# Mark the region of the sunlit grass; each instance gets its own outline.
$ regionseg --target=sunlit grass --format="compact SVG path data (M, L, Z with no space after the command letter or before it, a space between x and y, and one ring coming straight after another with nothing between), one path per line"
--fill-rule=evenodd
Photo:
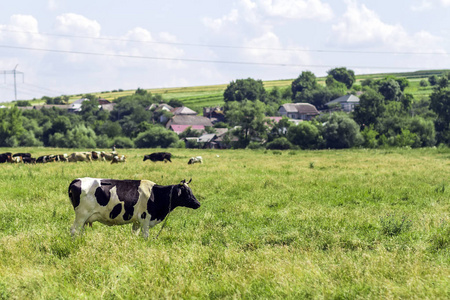
M119 149L119 153L127 155L127 163L114 165L104 162L80 163L52 163L32 166L24 165L0 164L0 299L78 299L123 298L127 299L192 298L334 298L363 299L397 298L446 299L450 292L450 203L449 198L450 150L426 149L291 151L269 151L168 149L174 154L173 163L142 162L143 155L151 153L156 149ZM96 223L79 238L71 239L69 231L75 215L67 195L67 187L74 178L83 176L126 179L149 179L161 184L174 184L183 179L193 178L191 188L203 205L197 211L179 207L171 214L159 238L155 240L160 224L152 229L148 241L131 234L131 225L111 227ZM25 148L19 150L37 155L55 153L71 153L68 149ZM204 164L187 165L188 158L195 155L203 155ZM397 230L401 216L407 216L408 228ZM394 216L391 223L385 223L387 215Z

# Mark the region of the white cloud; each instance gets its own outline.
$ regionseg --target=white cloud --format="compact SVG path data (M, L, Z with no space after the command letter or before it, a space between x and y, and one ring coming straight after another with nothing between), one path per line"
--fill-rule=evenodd
M95 20L91 20L81 15L76 14L72 13L67 13L56 17L55 28L57 32L65 34L85 36L94 37L99 37L100 35L101 27L99 23Z
M219 31L225 26L229 23L233 23L234 24L237 22L239 14L237 10L233 9L227 14L219 18L213 19L214 18L209 18L207 17L202 20L204 25L209 28L216 32Z
M57 0L48 0L47 4L47 8L48 6L49 10L53 10L52 11L57 9L58 5L57 4Z
M2 25L0 23L0 29L4 29L4 31L0 32L0 41L4 41L11 42L17 44L21 46L32 47L43 47L46 42L46 38L39 34L38 22L33 16L29 15L12 15L10 18L10 23Z
M320 0L258 0L259 5L266 15L292 19L307 19L328 20L333 17L333 12L328 3L324 3Z
M256 38L246 41L244 44L245 49L244 54L247 60L257 63L267 63L265 62L276 64L308 64L311 62L311 58L308 53L309 52L295 51L296 50L305 50L298 47L288 47L293 51L279 51L275 49L282 49L283 47L282 43L276 34L272 32L267 32Z
M353 46L364 48L374 47L384 47L382 48L398 51L417 51L419 48L423 50L434 51L440 48L438 43L440 39L426 32L421 32L411 35L399 24L395 25L384 23L374 11L369 9L363 4L359 5L356 1L351 0L347 0L347 10L338 23L332 26L333 35L331 41L334 43L344 47Z
M428 0L423 0L418 4L414 4L411 6L411 10L416 11L424 11L432 8L432 1Z
M450 6L450 0L421 0L420 3L413 3L411 7L411 10L416 11L422 11L429 10L435 7L445 7Z

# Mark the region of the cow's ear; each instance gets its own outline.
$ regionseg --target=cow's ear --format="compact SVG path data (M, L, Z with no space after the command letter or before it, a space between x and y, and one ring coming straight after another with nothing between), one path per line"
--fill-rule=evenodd
M189 185L192 180L192 178L190 178L190 179L187 183L187 185L188 183Z
M184 178L180 183L180 185L184 185L186 182L186 181Z

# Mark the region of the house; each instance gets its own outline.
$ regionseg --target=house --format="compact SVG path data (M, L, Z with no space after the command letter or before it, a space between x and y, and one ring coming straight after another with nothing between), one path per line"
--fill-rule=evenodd
M203 107L203 116L209 118L213 124L220 122L224 122L225 120L225 115L222 107Z
M104 105L110 104L112 103L108 100L103 98L98 98L97 100L101 106Z
M109 112L113 111L114 107L117 104L115 103L108 103L104 104L100 104L100 109L105 111L109 111Z
M159 123L166 123L169 119L169 117L163 112L171 112L174 108L171 106L165 103L157 104L154 103L145 109L148 110L153 111L155 114L155 120L156 118Z
M183 107L178 107L171 110L171 114L172 113L175 115L191 115L196 116L197 114L197 112L190 109L188 107L182 106Z
M215 149L225 149L230 147L232 143L238 142L238 138L232 135L228 135L227 139L226 137L225 137L228 132L228 128L215 128L216 133L206 134L203 135L197 138L196 141L200 148Z
M89 101L89 99L87 98L82 98L77 100L76 100L70 104L70 106L68 110L70 112L79 112L81 111L82 103L85 101Z
M329 102L325 104L328 108L332 108L334 106L340 105L342 111L346 112L350 112L354 111L355 106L359 105L360 100L358 97L351 94L347 94L347 95L340 97Z
M178 134L179 134L185 130L190 126L193 130L204 131L205 127L209 126L213 126L212 122L207 118L201 116L193 115L188 115L178 114L180 115L175 115L166 123L166 128L172 130Z
M311 104L307 103L287 103L280 106L278 111L281 116L285 116L291 119L306 120L311 120L318 115L319 115L319 113L315 106Z

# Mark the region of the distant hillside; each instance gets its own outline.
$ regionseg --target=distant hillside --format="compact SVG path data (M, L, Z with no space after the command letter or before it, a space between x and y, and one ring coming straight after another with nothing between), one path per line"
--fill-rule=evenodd
M176 99L180 100L183 104L199 112L202 107L222 105L224 103L223 98L223 93L228 85L228 84L211 85L207 86L182 87L146 89L153 94L160 94L164 100ZM360 75L356 75L357 82L361 81L368 78L379 79L388 76L402 77L406 78L410 81L410 85L405 92L413 95L415 99L420 99L424 97L428 97L432 91L431 87L422 88L419 84L422 79L427 79L430 75L435 75L439 76L450 70L425 70L423 71L391 73L384 73ZM136 90L129 90L125 91L114 91L91 93L97 96L111 101L120 97L134 94ZM287 79L283 80L263 81L267 90L270 90L274 87L285 88L289 87L294 79ZM69 103L80 98L82 94L70 96ZM42 100L31 100L30 102L34 105L44 104ZM319 77L318 82L324 84L325 77ZM15 105L13 102L8 105Z

